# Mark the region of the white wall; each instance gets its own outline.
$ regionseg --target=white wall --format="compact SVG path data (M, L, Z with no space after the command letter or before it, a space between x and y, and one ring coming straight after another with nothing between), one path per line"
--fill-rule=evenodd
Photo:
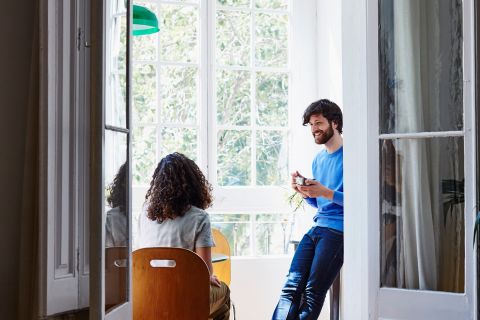
M341 18L342 12L342 1L321 0L317 0L317 52L317 56L318 96L322 98L327 98L337 103L343 109L342 58L342 22Z
M270 319L276 305L290 265L291 257L270 257L266 258L233 258L232 265L231 297L236 307L236 315L238 320L261 320ZM323 311L319 318L321 320L325 320L329 319L329 296L327 295Z

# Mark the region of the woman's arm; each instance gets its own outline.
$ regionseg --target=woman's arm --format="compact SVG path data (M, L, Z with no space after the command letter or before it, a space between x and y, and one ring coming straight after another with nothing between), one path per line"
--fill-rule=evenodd
M207 265L210 275L210 283L214 285L220 287L220 282L217 277L213 274L213 266L211 260L211 247L197 247L199 248L195 248L195 253L201 257Z

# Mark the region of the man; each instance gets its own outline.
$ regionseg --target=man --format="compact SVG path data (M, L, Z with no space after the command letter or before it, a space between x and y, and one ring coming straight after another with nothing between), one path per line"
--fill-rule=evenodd
M303 125L309 125L316 144L324 145L325 149L319 152L312 162L313 179L306 179L297 171L291 174L291 185L294 190L302 194L307 203L318 209L313 219L314 225L304 236L299 244L292 261L287 279L272 319L276 320L297 319L317 319L324 303L326 293L336 277L343 263L343 163L342 112L336 104L326 99L322 99L311 104L305 111L303 117Z

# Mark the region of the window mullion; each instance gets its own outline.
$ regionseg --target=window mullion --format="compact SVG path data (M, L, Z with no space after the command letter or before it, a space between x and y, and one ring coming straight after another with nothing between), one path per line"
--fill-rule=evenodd
M255 33L255 20L253 8L253 2L252 4L251 19L250 56L251 82L250 84L251 88L251 129L252 127L251 136L251 184L249 185L256 186L256 122L256 83L255 60L255 44L256 40Z
M215 38L216 32L215 28L216 18L216 12L215 3L208 0L205 0L206 5L207 25L205 33L207 46L206 51L206 64L204 67L208 75L207 84L208 99L206 111L208 120L207 127L206 149L207 151L207 167L208 165L207 175L208 179L215 185L217 185L217 153L216 146L217 136L216 111L217 113L215 91L216 93L215 82L216 69L215 56L216 52L215 47Z
M209 168L210 156L209 147L210 149L209 137L211 133L210 128L211 124L210 119L210 114L212 109L211 98L211 72L209 63L210 59L210 53L209 48L210 44L209 27L209 6L208 1L201 1L199 9L200 23L199 27L200 49L200 59L198 65L198 71L200 82L197 88L197 93L200 98L200 107L197 109L199 128L198 148L197 153L200 160L200 165L209 181L210 179Z
M160 125L162 123L161 118L161 110L163 102L161 98L161 69L162 65L161 60L159 56L161 51L161 38L159 35L157 38L157 52L155 64L156 68L156 76L155 74L156 79L155 83L156 87L156 101L157 99L156 107L157 105L156 112L156 118L155 129L156 137L155 160L155 164L160 160L161 150L161 137L160 133L162 129ZM161 12L162 10L162 5L160 4L157 9Z

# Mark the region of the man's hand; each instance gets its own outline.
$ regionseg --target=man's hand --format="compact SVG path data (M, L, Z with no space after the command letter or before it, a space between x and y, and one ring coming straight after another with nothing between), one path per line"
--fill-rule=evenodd
M307 184L304 186L296 185L297 188L299 192L308 197L314 198L321 197L331 200L333 199L333 191L330 189L326 187L316 180L306 179L305 183Z
M301 194L304 198L308 197L308 195L307 195L301 191L298 187L299 187L296 183L296 177L304 177L297 171L291 173L291 186L293 190Z
M221 287L221 285L220 281L215 275L211 275L210 280L210 284L217 287Z

